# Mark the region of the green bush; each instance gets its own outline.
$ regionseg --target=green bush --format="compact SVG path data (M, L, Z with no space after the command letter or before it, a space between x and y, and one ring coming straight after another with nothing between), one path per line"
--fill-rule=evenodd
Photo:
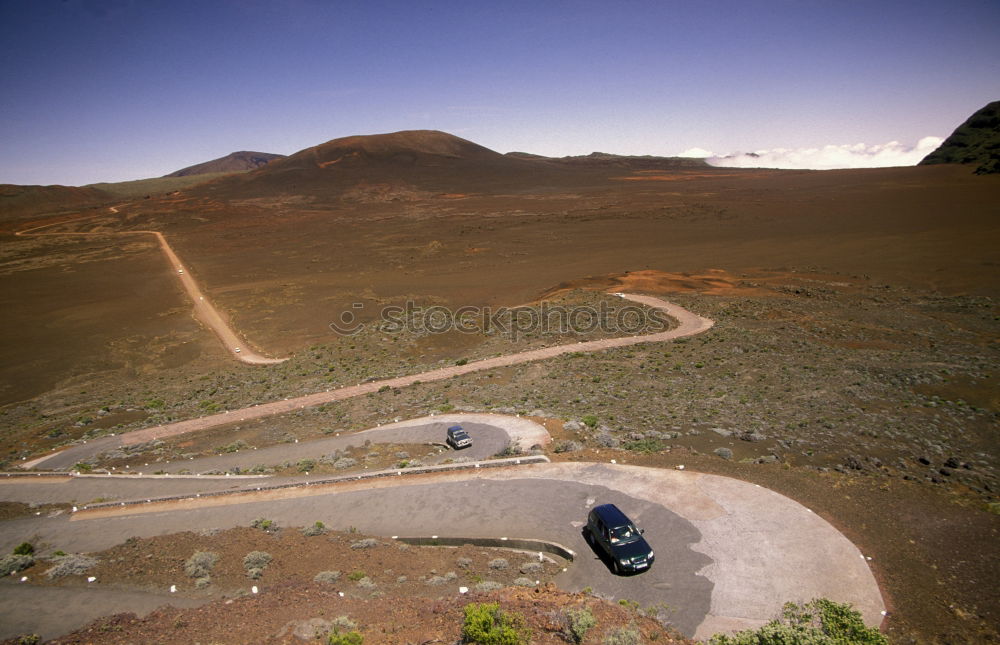
M272 520L264 518L257 518L252 522L250 526L254 528L260 529L268 532L276 531L278 527L276 523Z
M524 616L516 613L507 613L500 610L498 603L471 603L464 608L465 617L462 630L463 642L481 645L525 645L530 642L531 635L525 624Z
M596 620L589 608L584 607L579 609L569 609L565 611L567 623L564 634L570 642L579 644L583 642L588 631L596 625Z
M13 550L13 555L33 555L35 551L34 547L31 543L23 542Z
M591 428L595 428L598 422L598 418L594 415L585 415L580 419L585 425Z
M713 645L888 645L888 641L877 629L865 625L860 614L848 604L841 604L825 599L816 599L801 606L794 603L785 603L782 618L770 622L756 630L746 630L730 635L714 635L708 643Z
M322 521L316 521L312 526L304 528L302 531L302 534L307 537L322 535L327 532L325 525Z
M328 635L328 645L362 645L363 641L363 635L356 631L351 631L343 634L337 632L333 632Z

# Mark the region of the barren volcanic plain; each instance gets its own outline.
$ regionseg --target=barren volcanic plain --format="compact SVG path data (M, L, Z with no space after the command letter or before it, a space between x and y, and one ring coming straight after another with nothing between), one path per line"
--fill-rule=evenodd
M545 425L555 440L544 452L554 461L595 461L713 473L760 484L799 501L838 528L868 557L889 612L882 629L897 642L995 642L1000 616L998 420L1000 416L1000 175L973 175L968 167L949 165L842 171L737 170L666 159L599 155L568 160L501 154L442 132L421 131L334 140L252 170L134 199L98 189L6 188L0 197L0 344L0 456L7 469L59 448L100 437L306 394L546 346L621 334L621 330L521 334L377 328L386 306L448 307L616 307L613 291L657 295L716 322L710 331L685 340L571 355L377 392L338 403L151 443L93 459L79 468L157 469L156 462L214 455L233 445L263 447L320 438L437 412L495 412L530 416ZM192 316L193 305L152 235L121 235L133 231L161 232L193 278L253 352L289 360L273 365L244 365ZM359 331L348 335L331 329L347 312ZM7 519L34 512L13 502L3 502ZM269 464L270 473L287 474L294 464ZM14 235L44 225L45 236Z

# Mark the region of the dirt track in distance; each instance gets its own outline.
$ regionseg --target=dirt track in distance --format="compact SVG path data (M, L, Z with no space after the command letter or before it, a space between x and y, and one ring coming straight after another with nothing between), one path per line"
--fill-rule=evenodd
M183 264L162 233L151 230L121 231L112 233L64 232L36 233L38 230L65 223L59 222L17 231L15 235L19 237L69 236L152 235L157 241L171 268L175 271L194 306L194 316L218 337L231 355L238 361L253 365L261 365L281 363L285 360L267 357L253 350L245 341L241 341L238 335L211 301L205 298L204 294L194 278L185 270ZM109 207L111 213L119 213L117 207ZM93 215L81 219L92 219L101 215Z
M640 336L612 338L554 346L491 358L395 378L372 381L356 385L263 404L204 417L142 429L117 436L105 437L96 442L75 446L61 452L24 462L21 468L34 468L48 463L57 467L69 467L85 455L95 454L94 449L104 450L116 445L133 445L225 425L237 421L243 421L281 414L300 409L343 400L378 391L383 388L398 388L420 383L438 381L470 373L545 359L576 352L590 352L651 342L663 342L703 333L713 326L714 322L656 297L619 293L620 297L661 311L678 321L678 326L662 332Z

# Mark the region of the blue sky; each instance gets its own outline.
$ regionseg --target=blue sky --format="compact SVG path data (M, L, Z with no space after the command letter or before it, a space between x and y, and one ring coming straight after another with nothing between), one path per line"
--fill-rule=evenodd
M501 152L517 150L557 156L592 152L671 155L698 148L718 154L851 146L864 157L892 142L907 150L927 136L944 137L975 110L1000 97L1000 6L996 0L910 1L791 0L467 2L272 0L0 0L0 183L80 184L157 176L237 150L289 153L341 136L426 128L448 131Z

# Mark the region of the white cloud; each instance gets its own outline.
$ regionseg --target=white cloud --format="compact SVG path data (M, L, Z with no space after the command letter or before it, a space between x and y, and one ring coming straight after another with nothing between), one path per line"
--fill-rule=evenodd
M711 165L723 167L756 167L790 169L825 169L906 166L915 165L943 143L942 137L928 136L919 140L915 146L907 146L895 141L879 145L867 145L863 143L839 145L827 145L820 148L799 148L795 149L781 148L721 156L713 156L706 159Z
M704 158L715 156L713 152L699 147L693 147L677 154L676 156L681 157Z

